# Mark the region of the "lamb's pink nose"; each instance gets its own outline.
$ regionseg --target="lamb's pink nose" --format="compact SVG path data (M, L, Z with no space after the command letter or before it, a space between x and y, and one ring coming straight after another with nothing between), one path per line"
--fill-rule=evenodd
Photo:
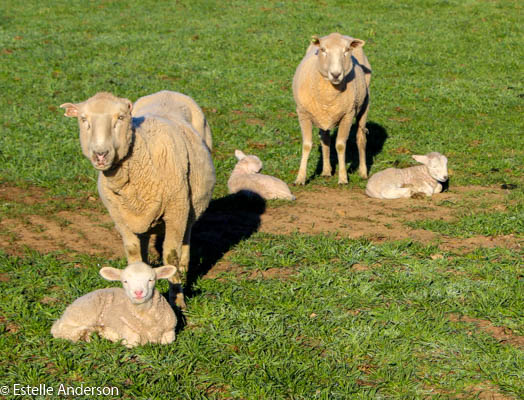
M142 297L143 293L143 291L141 290L137 290L134 292L136 297L138 298Z

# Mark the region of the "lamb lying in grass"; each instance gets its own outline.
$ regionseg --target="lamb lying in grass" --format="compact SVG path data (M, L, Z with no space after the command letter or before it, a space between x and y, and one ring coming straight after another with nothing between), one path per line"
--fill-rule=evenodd
M258 173L262 168L262 162L257 156L251 155L245 155L241 150L235 150L235 157L239 160L232 172L228 182L229 193L236 193L242 191L252 192L259 195L266 200L273 199L295 200L296 198L290 191L286 183L279 179L271 176Z
M432 152L425 155L413 155L412 157L417 161L423 164L403 169L389 168L372 175L368 182L366 189L366 194L371 197L382 199L409 198L416 193L422 193L429 196L442 191L442 182L448 181L447 158L443 155L436 152Z
M101 269L100 274L106 279L112 281L120 280L124 288L109 288L96 290L79 298L67 307L62 317L53 324L51 332L55 338L63 338L76 342L80 340L90 341L90 335L94 332L107 339L114 342L121 340L124 345L131 347L148 343L156 343L167 344L173 342L175 338L175 327L177 320L172 308L155 287L156 279L168 279L176 272L176 268L170 265L157 268L153 268L142 262L138 262L129 265L123 270L107 267Z

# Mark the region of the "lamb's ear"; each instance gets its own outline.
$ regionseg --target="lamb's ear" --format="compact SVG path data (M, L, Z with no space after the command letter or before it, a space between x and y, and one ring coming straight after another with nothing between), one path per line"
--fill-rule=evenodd
M314 46L319 46L320 44L320 40L318 36L314 35L311 38L311 44L316 45Z
M429 160L427 156L423 155L413 155L412 158L418 162L423 164L427 164Z
M78 117L78 106L72 103L65 103L61 105L60 104L60 108L65 108L65 113L64 115L68 117Z
M153 269L156 275L157 280L158 279L167 279L174 275L176 272L176 267L172 265L165 265L165 266L154 268Z
M102 277L107 280L112 281L119 281L121 278L122 269L119 269L111 267L103 267L105 268L101 268L99 272Z
M245 158L246 156L242 151L237 149L236 151L235 149L235 156L239 161Z

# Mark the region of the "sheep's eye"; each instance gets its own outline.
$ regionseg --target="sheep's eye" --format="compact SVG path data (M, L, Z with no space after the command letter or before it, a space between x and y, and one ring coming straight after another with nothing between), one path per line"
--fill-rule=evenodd
M149 279L149 282L153 282L153 279Z
M87 122L87 118L82 116L81 119L81 120L83 123Z
M320 49L322 53L326 53L326 49L323 47L321 48Z
M123 283L126 284L129 282L126 280L124 280Z
M125 116L124 115L120 115L118 118L118 120L124 120Z

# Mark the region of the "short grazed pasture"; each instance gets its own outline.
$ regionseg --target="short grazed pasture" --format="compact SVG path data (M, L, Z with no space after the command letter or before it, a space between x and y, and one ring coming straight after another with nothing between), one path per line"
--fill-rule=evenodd
M458 0L376 1L150 1L31 1L0 4L0 385L13 390L15 384L58 388L60 384L118 388L120 398L252 399L445 398L513 399L524 398L524 272L522 267L524 162L522 4L517 1ZM164 88L189 94L202 106L213 130L217 185L211 207L195 228L187 313L172 346L145 346L131 350L95 337L91 343L74 344L50 338L49 327L71 301L89 291L110 285L97 275L100 266L125 266L121 242L96 194L96 173L81 155L75 121L63 117L58 104L81 101L102 90L133 100ZM227 194L226 182L234 163L235 148L258 155L265 163L264 172L293 183L298 168L301 140L291 90L291 79L312 34L324 35L335 30L365 40L365 50L373 68L368 153L371 173L392 166L413 165L409 155L437 151L448 155L451 179L448 192L432 198L392 202L365 199L363 180L351 172L349 186L337 187L336 178L319 177L319 151L312 151L306 187L291 187L297 197L296 203L246 201ZM350 167L356 167L354 137L348 151Z

